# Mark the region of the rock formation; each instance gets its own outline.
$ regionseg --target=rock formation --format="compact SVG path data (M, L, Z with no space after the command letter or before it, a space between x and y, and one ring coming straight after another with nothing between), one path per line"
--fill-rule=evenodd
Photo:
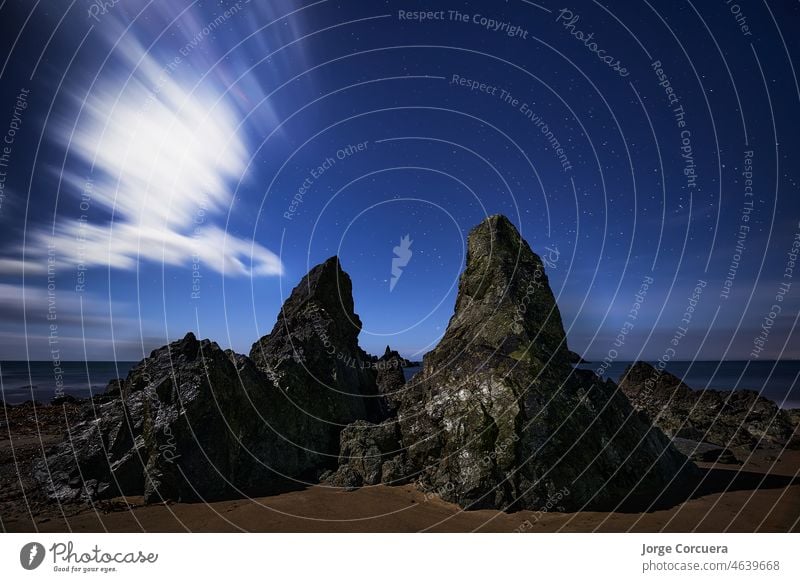
M559 505L572 509L607 509L654 501L672 481L679 482L695 469L628 401L612 382L601 380L591 372L573 369L560 315L542 263L506 218L494 215L469 234L467 265L460 281L454 315L440 344L424 358L423 370L406 385L400 355L388 348L382 358L367 355L357 344L361 323L354 310L351 283L335 256L310 270L283 305L273 330L254 344L248 358L191 335L157 350L130 371L126 379L110 385L108 393L81 406L84 420L70 428L68 437L35 466L36 478L59 500L144 494L146 500L210 500L224 497L267 494L319 479L340 487L415 481L425 490L468 508L541 509L559 491Z
M396 351L392 351L387 345L384 355L375 362L376 380L378 391L383 397L382 401L384 418L394 416L402 398L406 382L403 370L404 364L404 360Z
M698 391L693 390L674 375L656 369L646 362L638 362L627 368L620 382L620 386L636 409L641 411L669 436L707 443L721 447L744 447L750 450L757 446L783 446L787 444L796 445L795 424L787 411L782 410L773 402L750 390L722 391L710 389Z
M272 333L253 345L252 359L224 350L209 340L198 341L193 334L157 350L131 370L126 380L111 383L108 394L91 402L90 419L71 428L69 436L34 468L38 479L47 487L51 496L62 500L144 494L146 501L215 499L225 497L275 493L299 483L314 482L324 470L336 467L339 451L339 434L344 426L356 420L381 420L375 374L357 343L361 323L354 311L349 277L342 272L336 257L312 269L287 299Z
M380 483L395 484L404 480L404 470L399 464L402 460L399 426L395 420L388 420L380 424L358 421L349 425L341 432L340 465L337 471L325 477L324 481L333 486L351 489L367 485L375 485Z
M572 369L561 317L541 262L506 217L492 216L469 233L467 264L460 281L454 314L439 345L424 358L423 369L407 387L398 413L405 458L396 462L427 491L437 492L445 499L469 508L534 509L545 506L550 495L566 487L571 492L560 504L573 509L613 508L639 499L654 500L672 480L682 481L695 468L673 448L660 430L652 428L610 381L603 381L590 372Z
M285 490L292 483L281 475L296 477L314 471L320 461L316 456L286 442L288 426L285 416L293 413L284 398L255 367L249 359L225 351L209 340L198 341L190 332L185 338L157 350L131 370L127 378L119 387L119 395L104 402L92 404L90 419L70 428L67 439L53 450L36 468L37 477L49 488L52 496L64 501L86 498L105 498L120 495L143 495L148 502L164 500L205 500Z
M575 352L570 350L568 356L571 364L586 364L591 363L586 360L579 354Z
M405 379L403 371L403 358L387 346L384 355L374 360L378 392L382 395L381 410L383 417L390 419L378 424L362 421L357 421L349 425L340 433L339 469L326 475L323 480L330 485L347 489L351 489L365 485L375 485L379 483L394 484L405 481L403 468L400 464L405 460L401 452L399 426L395 417L404 397Z
M787 409L786 412L788 416L790 422L795 428L795 438L797 438L797 431L800 426L800 409L796 408L791 409Z
M282 308L272 332L252 345L250 357L280 391L293 403L297 410L292 416L295 431L306 436L313 449L328 455L335 467L339 449L339 434L344 426L357 420L383 420L385 407L376 386L376 373L370 357L357 344L362 322L355 312L350 277L342 270L337 257L332 257L311 270L294 289Z

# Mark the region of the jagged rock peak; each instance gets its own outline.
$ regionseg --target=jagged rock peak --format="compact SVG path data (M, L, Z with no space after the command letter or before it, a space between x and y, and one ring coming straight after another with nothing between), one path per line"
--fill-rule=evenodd
M409 384L397 408L405 454L394 466L401 467L427 490L468 508L538 508L546 505L553 493L568 487L569 494L561 503L570 509L605 508L659 498L667 485L692 476L694 466L672 447L668 439L637 414L612 382L605 382L590 372L571 368L562 321L540 257L536 255L507 218L493 215L469 232L466 268L460 279L455 311L441 342L425 357L423 369Z
M201 346L201 342L197 338L193 332L188 331L182 339L171 342L167 346L163 346L152 351L150 355L151 359L155 358L162 352L174 354L175 356L182 355L192 359L197 356ZM207 343L210 340L202 340Z
M508 218L501 215L489 216L468 234L466 268L461 275L454 313L444 337L435 350L438 354L461 350L471 344L481 345L517 359L568 360L567 344L560 313L550 286L543 261L531 248Z
M357 338L361 330L361 320L355 312L351 278L342 268L338 256L332 256L322 263L312 268L293 290L283 306L273 333L284 328L285 319L314 310L322 310L330 317L337 320L336 331L343 334L337 339L351 345L357 345Z
M342 299L349 312L353 312L352 297L352 285L349 275L343 270L338 256L332 256L325 261L313 267L305 276L294 290L292 295L299 294L302 298L304 294L315 296L331 291L333 297Z
M485 219L473 228L468 235L467 244L467 269L471 266L483 268L493 274L509 278L515 273L508 267L534 262L541 265L541 260L531 249L512 222L506 217L502 215L494 215ZM489 269L492 265L497 269Z
M360 318L355 312L352 291L352 282L349 276L342 268L338 256L333 256L311 269L294 288L284 303L270 334L263 337L253 344L250 355L258 366L265 367L268 360L282 359L290 357L296 360L314 356L313 351L324 352L335 346L334 355L343 359L352 358L359 361L367 356L359 348L357 339L362 325Z
M332 454L338 449L338 434L343 426L357 420L378 420L381 416L381 406L371 359L357 344L362 322L354 310L351 278L343 271L338 257L333 256L310 270L295 287L283 305L272 332L258 340L251 349L250 357L303 412L304 420L298 419L298 423L310 423L306 432L315 439L316 450Z

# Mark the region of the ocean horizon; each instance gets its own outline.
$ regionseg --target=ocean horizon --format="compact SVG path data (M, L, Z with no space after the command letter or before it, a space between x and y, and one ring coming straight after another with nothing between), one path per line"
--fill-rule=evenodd
M57 365L52 361L24 361L0 361L0 399L9 404L18 404L31 400L36 400L46 404L59 395L68 395L80 398L87 398L93 395L103 393L112 379L127 377L128 372L139 362L131 361L62 361Z
M9 404L18 404L33 399L46 404L60 394L83 398L104 392L110 380L125 378L138 361L60 361L60 373L52 361L0 361L0 399ZM797 384L800 373L800 360L735 360L719 361L708 360L704 361L670 361L665 370L681 379L694 390L710 389L723 390L752 390L773 401L783 408L800 408L800 389ZM632 361L615 361L605 369L603 376L617 382ZM600 362L586 362L575 367L597 371L600 367ZM421 368L417 366L404 369L407 380ZM647 361L655 366L656 361Z

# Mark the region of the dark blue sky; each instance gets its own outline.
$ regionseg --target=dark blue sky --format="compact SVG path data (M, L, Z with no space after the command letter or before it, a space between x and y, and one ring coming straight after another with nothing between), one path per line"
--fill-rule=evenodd
M506 213L537 252L550 257L548 271L573 348L591 358L743 359L800 357L800 344L792 339L800 293L790 254L800 228L797 58L799 11L797 2L539 3L524 2L148 2L129 0L102 3L5 0L0 6L3 51L0 130L7 148L1 160L0 359L49 359L56 348L63 359L137 359L191 329L241 353L271 329L283 298L311 266L336 253L353 279L356 309L364 323L361 345L375 354L387 344L418 358L442 335L453 308L468 230L488 214ZM391 287L395 246L406 256Z

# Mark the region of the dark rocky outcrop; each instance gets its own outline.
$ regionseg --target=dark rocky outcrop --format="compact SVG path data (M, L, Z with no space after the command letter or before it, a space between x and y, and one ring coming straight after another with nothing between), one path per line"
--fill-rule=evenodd
M381 403L384 418L394 417L402 398L406 382L403 370L404 366L404 360L397 352L392 350L387 345L384 355L375 362L374 367L376 371L376 382L378 391L383 398Z
M92 400L87 420L71 428L69 436L35 467L37 478L46 485L51 496L61 500L143 494L147 502L163 500L205 500L236 496L274 493L301 483L315 482L323 471L336 467L339 454L339 432L355 420L382 420L375 372L356 342L361 323L353 309L350 281L335 257L312 269L287 299L272 333L255 343L250 358L223 350L214 342L197 340L193 334L157 350L130 371L125 380L111 383L106 393Z
M387 345L383 356L380 358L373 356L375 361L382 360L389 358L397 359L400 363L401 367L405 368L412 367L416 367L421 366L422 362L414 361L402 357L396 350L392 350L390 346Z
M399 427L396 421L390 419L380 424L358 421L346 427L341 433L339 469L325 480L329 485L350 489L366 485L375 485L381 483L391 484L396 481L402 479L401 472L396 465L401 449Z
M406 388L398 416L406 456L397 463L410 470L423 489L437 492L445 499L470 508L489 507L503 509L544 507L550 495L567 487L570 492L560 503L568 508L611 508L640 499L654 500L672 480L681 481L694 466L671 446L665 436L634 411L613 383L599 379L592 372L572 369L562 322L542 262L505 217L492 216L469 233L466 269L461 277L454 315L439 345L425 356L423 369Z
M797 438L798 427L800 427L800 409L796 408L791 409L787 409L786 412L788 416L790 422L795 428L795 438Z
M54 406L62 406L66 404L71 405L76 405L81 403L83 399L81 399L69 394L63 394L52 398L50 404Z
M361 322L354 310L351 279L342 269L337 257L332 257L311 270L295 288L284 304L272 332L251 346L250 358L301 410L306 411L309 420L299 419L313 435L313 441L319 449L335 456L338 452L339 433L344 426L359 419L376 421L382 419L380 397L377 391L375 371L371 363L372 358L359 347L357 339L361 329ZM323 423L316 422L312 417L323 419Z
M398 353L387 346L383 356L374 360L373 367L376 371L376 382L378 391L381 396L381 408L383 417L389 419L380 424L358 421L345 427L340 436L339 468L325 477L324 481L333 486L351 489L365 485L374 485L379 483L394 484L405 481L404 470L401 464L405 462L405 457L401 451L399 426L395 418L403 399L406 381L403 371L404 360Z
M144 495L147 502L170 499L188 501L284 490L292 484L281 475L299 476L314 471L319 461L314 455L287 443L284 416L292 413L283 398L249 359L225 351L209 340L198 341L190 332L185 338L157 350L131 370L115 398L93 407L91 418L71 428L67 440L56 447L37 467L37 477L50 488L51 495L63 501L85 498L103 498L121 495Z
M757 446L796 446L795 426L789 414L771 401L750 390L723 391L710 389L694 391L677 377L664 370L658 370L648 363L637 362L627 368L620 382L620 386L636 409L641 411L668 435L712 444L721 447L743 447L750 450Z

